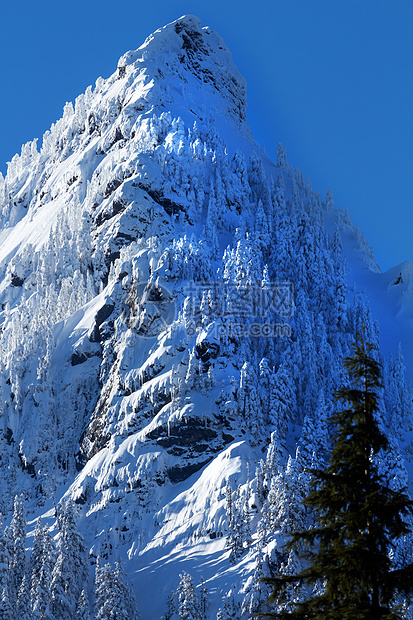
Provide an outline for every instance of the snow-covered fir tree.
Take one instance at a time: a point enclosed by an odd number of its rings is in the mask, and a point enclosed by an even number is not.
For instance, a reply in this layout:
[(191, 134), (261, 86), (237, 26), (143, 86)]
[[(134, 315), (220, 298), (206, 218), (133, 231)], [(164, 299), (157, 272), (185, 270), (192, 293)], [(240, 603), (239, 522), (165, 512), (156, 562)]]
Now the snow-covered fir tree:
[(57, 617), (70, 620), (75, 617), (76, 608), (87, 574), (86, 551), (82, 537), (77, 530), (74, 504), (71, 500), (67, 500), (58, 507), (57, 519), (59, 530), (57, 559), (52, 572), (51, 587), (53, 602), (53, 613)]
[(132, 591), (126, 581), (126, 577), (120, 562), (117, 562), (114, 570), (108, 563), (101, 567), (97, 566), (95, 581), (96, 593), (96, 620), (124, 620), (128, 619), (135, 620), (139, 617), (136, 601)]

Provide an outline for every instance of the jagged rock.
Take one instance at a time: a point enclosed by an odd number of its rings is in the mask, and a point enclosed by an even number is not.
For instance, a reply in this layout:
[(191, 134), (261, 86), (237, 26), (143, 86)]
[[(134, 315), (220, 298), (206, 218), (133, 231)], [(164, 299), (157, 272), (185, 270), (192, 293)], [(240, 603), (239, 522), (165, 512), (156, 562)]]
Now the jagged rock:
[(184, 481), (203, 467), (211, 461), (213, 457), (212, 456), (204, 461), (183, 466), (177, 465), (167, 469), (167, 475), (170, 481), (175, 484)]
[(207, 446), (204, 442), (209, 442), (218, 436), (216, 431), (210, 428), (198, 424), (196, 420), (189, 420), (187, 423), (180, 426), (174, 426), (167, 437), (157, 437), (157, 444), (167, 448), (175, 445), (192, 447), (196, 449), (197, 445)]
[(20, 287), (23, 285), (24, 281), (24, 279), (16, 275), (13, 275), (11, 279), (11, 282), (12, 286), (16, 287)]
[(100, 328), (105, 321), (110, 317), (113, 311), (115, 306), (111, 300), (107, 300), (105, 304), (99, 309), (95, 316), (94, 324), (88, 335), (90, 342), (101, 342), (102, 336)]
[(81, 364), (82, 364), (87, 361), (88, 357), (87, 353), (75, 351), (72, 355), (71, 358), (71, 365), (74, 366)]

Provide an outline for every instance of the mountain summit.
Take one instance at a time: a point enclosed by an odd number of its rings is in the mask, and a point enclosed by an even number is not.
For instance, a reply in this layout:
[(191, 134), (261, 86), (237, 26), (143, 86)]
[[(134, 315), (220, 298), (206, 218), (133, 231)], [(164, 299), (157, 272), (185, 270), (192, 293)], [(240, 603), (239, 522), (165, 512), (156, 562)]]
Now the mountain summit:
[(126, 106), (140, 101), (141, 105), (147, 105), (149, 109), (166, 109), (180, 114), (186, 121), (193, 122), (194, 118), (204, 118), (218, 115), (229, 116), (236, 124), (239, 130), (243, 131), (249, 135), (249, 131), (245, 124), (246, 114), (246, 86), (245, 81), (234, 64), (230, 53), (219, 36), (208, 27), (202, 28), (200, 20), (194, 16), (185, 16), (152, 34), (138, 50), (129, 52), (122, 56), (118, 64), (118, 76), (126, 78)]
[[(3, 516), (9, 518), (15, 495), (23, 492), (31, 524), (40, 515), (54, 533), (70, 520), (66, 500), (71, 499), (79, 509), (79, 527), (88, 553), (87, 570), (112, 580), (114, 573), (101, 565), (121, 558), (143, 619), (178, 618), (191, 605), (192, 620), (220, 618), (243, 619), (265, 606), (268, 594), (260, 578), (292, 566), (297, 558), (285, 558), (278, 549), (290, 530), (307, 526), (310, 518), (300, 503), (311, 481), (306, 466), (323, 466), (331, 445), (326, 420), (334, 405), (334, 392), (342, 380), (342, 361), (360, 329), (380, 348), (385, 384), (380, 413), (394, 450), (380, 466), (397, 487), (409, 481), (412, 439), (412, 395), (405, 374), (413, 371), (408, 349), (412, 333), (411, 265), (405, 264), (383, 275), (361, 231), (351, 224), (350, 215), (334, 208), (332, 191), (323, 198), (288, 161), (282, 144), (273, 163), (254, 141), (246, 119), (246, 86), (221, 38), (193, 16), (185, 16), (152, 34), (139, 49), (122, 55), (115, 73), (65, 106), (63, 116), (45, 133), (39, 150), (36, 141), (24, 145), (0, 181), (0, 365), (1, 415), (0, 461)], [(44, 587), (58, 615), (57, 577)], [(39, 525), (26, 544), (34, 549), (45, 532)], [(68, 617), (75, 618), (75, 608), (68, 592)], [(86, 586), (82, 606), (95, 599)], [(55, 520), (54, 501), (65, 516)], [(18, 600), (15, 586), (10, 586), (12, 605)], [(105, 600), (97, 595), (96, 612)], [(125, 579), (117, 567), (117, 583)]]

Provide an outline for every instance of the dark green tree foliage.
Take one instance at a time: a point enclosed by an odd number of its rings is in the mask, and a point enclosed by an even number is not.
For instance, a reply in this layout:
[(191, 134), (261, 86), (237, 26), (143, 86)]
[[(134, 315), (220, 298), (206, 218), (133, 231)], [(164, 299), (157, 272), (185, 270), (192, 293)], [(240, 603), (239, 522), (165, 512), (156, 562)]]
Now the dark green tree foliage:
[[(410, 532), (405, 519), (413, 510), (413, 504), (404, 489), (396, 490), (389, 488), (375, 467), (374, 456), (388, 448), (388, 441), (380, 429), (376, 417), (381, 386), (381, 368), (375, 358), (376, 346), (365, 343), (364, 338), (358, 338), (352, 357), (346, 358), (344, 364), (348, 377), (348, 384), (336, 392), (336, 400), (343, 404), (343, 409), (334, 413), (328, 420), (334, 428), (333, 447), (329, 465), (324, 469), (312, 469), (313, 479), (310, 493), (304, 501), (305, 505), (315, 511), (315, 528), (293, 533), (286, 550), (297, 550), (306, 567), (294, 574), (284, 575), (268, 580), (274, 587), (271, 601), (276, 602), (276, 610), (267, 615), (273, 618), (344, 620), (395, 620), (402, 617), (393, 603), (398, 593), (409, 594), (413, 589), (413, 563), (400, 569), (392, 563), (390, 552), (393, 544)], [(286, 608), (284, 604), (291, 584), (299, 585), (302, 596)]]

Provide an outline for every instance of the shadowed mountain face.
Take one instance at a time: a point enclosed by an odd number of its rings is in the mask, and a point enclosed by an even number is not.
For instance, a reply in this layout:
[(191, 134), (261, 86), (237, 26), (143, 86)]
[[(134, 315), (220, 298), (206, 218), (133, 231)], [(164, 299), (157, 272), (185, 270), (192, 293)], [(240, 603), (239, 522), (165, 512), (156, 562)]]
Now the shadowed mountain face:
[[(121, 558), (139, 598), (142, 618), (160, 618), (183, 570), (205, 579), (211, 595), (207, 618), (215, 618), (218, 607), (234, 605), (232, 619), (254, 613), (262, 571), (276, 571), (283, 560), (276, 545), (301, 517), (299, 502), (309, 483), (303, 472), (306, 465), (323, 462), (330, 445), (325, 419), (332, 409), (334, 391), (342, 380), (342, 360), (359, 330), (381, 347), (385, 384), (381, 417), (393, 442), (395, 463), (384, 464), (392, 478), (408, 476), (411, 456), (412, 396), (406, 384), (403, 354), (412, 338), (412, 266), (406, 263), (382, 275), (367, 242), (345, 213), (335, 209), (331, 193), (323, 199), (288, 161), (281, 144), (274, 164), (258, 149), (246, 120), (246, 86), (220, 36), (189, 15), (153, 33), (138, 50), (125, 53), (112, 77), (100, 79), (72, 104), (44, 136), (40, 151), (34, 141), (11, 161), (6, 179), (0, 178), (1, 461), (2, 512), (9, 513), (15, 493), (24, 491), (32, 517), (48, 511), (51, 495), (71, 497), (80, 506), (81, 530), (92, 557)], [(154, 598), (153, 574), (160, 585)]]

